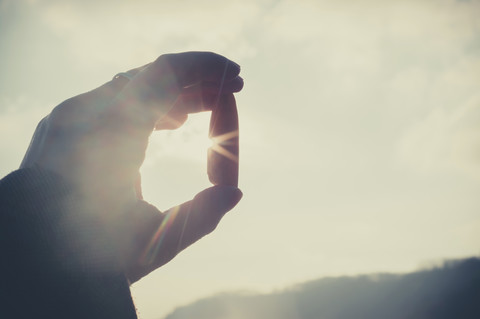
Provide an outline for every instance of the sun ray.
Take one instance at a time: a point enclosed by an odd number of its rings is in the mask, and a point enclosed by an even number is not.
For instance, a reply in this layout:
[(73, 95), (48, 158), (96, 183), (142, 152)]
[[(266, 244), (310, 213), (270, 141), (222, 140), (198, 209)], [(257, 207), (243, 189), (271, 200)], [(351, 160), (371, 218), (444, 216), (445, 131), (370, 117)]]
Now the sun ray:
[(223, 144), (224, 142), (239, 136), (239, 131), (237, 130), (229, 132), (228, 132), (211, 138), (213, 142), (219, 144)]
[(235, 162), (236, 164), (238, 161), (238, 156), (237, 156), (222, 146), (218, 144), (214, 144), (211, 149), (216, 152), (222, 155)]
[(228, 158), (236, 163), (239, 161), (238, 156), (230, 151), (226, 148), (230, 145), (234, 145), (239, 142), (237, 138), (239, 135), (239, 130), (228, 132), (214, 137), (212, 138), (213, 144), (211, 148), (214, 151)]
[(166, 214), (162, 222), (150, 241), (146, 247), (140, 259), (143, 264), (149, 264), (153, 263), (158, 252), (162, 244), (164, 238), (168, 231), (168, 230), (174, 221), (179, 211), (179, 207), (174, 207)]

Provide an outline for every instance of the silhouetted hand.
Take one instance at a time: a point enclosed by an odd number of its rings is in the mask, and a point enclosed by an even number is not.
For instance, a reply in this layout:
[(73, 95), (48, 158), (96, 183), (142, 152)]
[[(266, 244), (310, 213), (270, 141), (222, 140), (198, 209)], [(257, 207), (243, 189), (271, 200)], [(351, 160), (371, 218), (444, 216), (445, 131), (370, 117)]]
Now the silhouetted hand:
[[(222, 56), (207, 52), (187, 52), (163, 55), (148, 65), (129, 71), (96, 89), (69, 99), (59, 105), (39, 123), (21, 167), (39, 166), (57, 173), (78, 190), (91, 208), (102, 213), (102, 218), (110, 223), (110, 231), (118, 242), (128, 277), (133, 282), (171, 259), (180, 251), (214, 229), (223, 215), (237, 204), (242, 195), (238, 188), (231, 186), (214, 186), (197, 194), (193, 200), (175, 207), (163, 214), (142, 200), (139, 169), (144, 160), (150, 134), (155, 130), (178, 128), (186, 121), (188, 114), (208, 110), (219, 100), (219, 96), (240, 91), (244, 82), (239, 76), (240, 66)], [(166, 221), (169, 226), (161, 230)]]

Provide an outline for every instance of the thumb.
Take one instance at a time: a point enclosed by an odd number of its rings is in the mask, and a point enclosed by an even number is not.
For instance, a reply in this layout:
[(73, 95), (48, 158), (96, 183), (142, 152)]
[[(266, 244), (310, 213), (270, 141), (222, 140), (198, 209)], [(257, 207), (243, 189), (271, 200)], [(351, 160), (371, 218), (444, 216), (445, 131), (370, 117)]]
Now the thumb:
[(236, 186), (232, 186), (217, 185), (206, 189), (196, 195), (192, 202), (192, 214), (198, 214), (201, 219), (208, 218), (216, 219), (214, 217), (221, 218), (226, 213), (236, 206), (244, 194)]
[[(133, 214), (130, 214), (124, 225), (133, 226), (134, 229), (142, 229), (142, 232), (131, 232), (135, 236), (133, 240), (127, 240), (127, 244), (121, 246), (126, 249), (124, 254), (132, 262), (127, 271), (128, 278), (133, 282), (173, 259), (178, 253), (215, 229), (221, 218), (238, 203), (242, 196), (242, 192), (238, 188), (231, 186), (213, 186), (197, 194), (194, 199), (174, 207), (161, 214), (154, 206), (138, 200), (138, 205)], [(125, 234), (130, 232), (121, 230), (119, 238), (120, 241), (125, 241)]]
[(178, 239), (172, 240), (178, 243), (178, 252), (184, 249), (204, 236), (210, 233), (215, 229), (222, 218), (226, 213), (236, 206), (243, 196), (242, 192), (237, 187), (231, 186), (221, 186), (217, 185), (206, 189), (196, 195), (193, 200), (189, 201), (171, 209), (165, 213), (168, 215), (172, 213), (176, 215), (175, 220), (170, 230), (170, 236)]

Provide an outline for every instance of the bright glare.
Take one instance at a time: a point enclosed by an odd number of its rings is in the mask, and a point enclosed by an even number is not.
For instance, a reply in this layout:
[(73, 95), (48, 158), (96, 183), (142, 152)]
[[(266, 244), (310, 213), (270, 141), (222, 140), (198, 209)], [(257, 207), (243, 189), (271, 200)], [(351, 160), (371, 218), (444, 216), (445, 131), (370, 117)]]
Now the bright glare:
[(212, 146), (212, 140), (208, 139), (208, 135), (210, 116), (211, 112), (202, 112), (204, 113), (190, 114), (186, 124), (175, 130), (154, 131), (150, 139), (149, 152), (156, 157), (172, 157), (196, 162), (207, 163), (207, 149)]

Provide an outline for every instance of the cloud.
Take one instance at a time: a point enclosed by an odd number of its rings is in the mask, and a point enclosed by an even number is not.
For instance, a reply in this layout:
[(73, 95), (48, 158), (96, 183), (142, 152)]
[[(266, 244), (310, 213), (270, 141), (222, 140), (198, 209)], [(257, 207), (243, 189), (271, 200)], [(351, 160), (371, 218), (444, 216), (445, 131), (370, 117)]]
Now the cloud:
[(415, 168), (431, 173), (437, 173), (443, 170), (456, 170), (476, 178), (480, 178), (480, 128), (478, 124), (480, 120), (480, 96), (475, 96), (463, 105), (454, 109), (436, 108), (429, 112), (426, 117), (414, 123), (405, 133), (398, 145), (399, 156), (402, 160)]
[(36, 102), (23, 96), (15, 99), (0, 97), (0, 126), (0, 136), (3, 136), (0, 140), (0, 149), (2, 149), (2, 156), (0, 159), (0, 176), (3, 176), (12, 171), (18, 168), (29, 144), (30, 140), (37, 125), (41, 118), (42, 118), (50, 111), (42, 107)]
[(151, 1), (133, 2), (129, 1), (80, 3), (73, 1), (51, 1), (39, 7), (44, 23), (66, 43), (71, 53), (80, 61), (87, 61), (91, 63), (106, 63), (110, 65), (123, 65), (131, 61), (148, 61), (163, 53), (182, 50), (210, 50), (232, 55), (236, 58), (255, 54), (255, 50), (244, 38), (240, 37), (242, 30), (248, 22), (246, 18), (255, 15), (259, 6), (253, 2), (240, 3), (213, 1), (207, 4), (190, 1), (186, 1), (181, 5), (175, 2), (163, 2)]
[(380, 158), (384, 163), (398, 156), (420, 169), (431, 167), (437, 172), (440, 167), (455, 167), (469, 174), (478, 170), (478, 131), (474, 124), (463, 122), (477, 114), (477, 107), (469, 104), (476, 104), (480, 70), (480, 56), (475, 48), (480, 46), (480, 29), (474, 12), (478, 12), (480, 4), (475, 2), (458, 5), (454, 1), (394, 2), (367, 1), (355, 4), (350, 1), (331, 2), (313, 1), (282, 1), (264, 16), (262, 24), (265, 41), (278, 50), (267, 63), (274, 71), (278, 81), (262, 86), (263, 91), (278, 92), (274, 102), (266, 105), (265, 112), (282, 115), (296, 124), (282, 125), (290, 128), (286, 142), (298, 150), (297, 144), (307, 141), (301, 150), (304, 162), (313, 159), (319, 163), (333, 156), (327, 165), (342, 163), (342, 159), (349, 158), (357, 169), (366, 168), (355, 164), (364, 157), (364, 163), (373, 163)]

